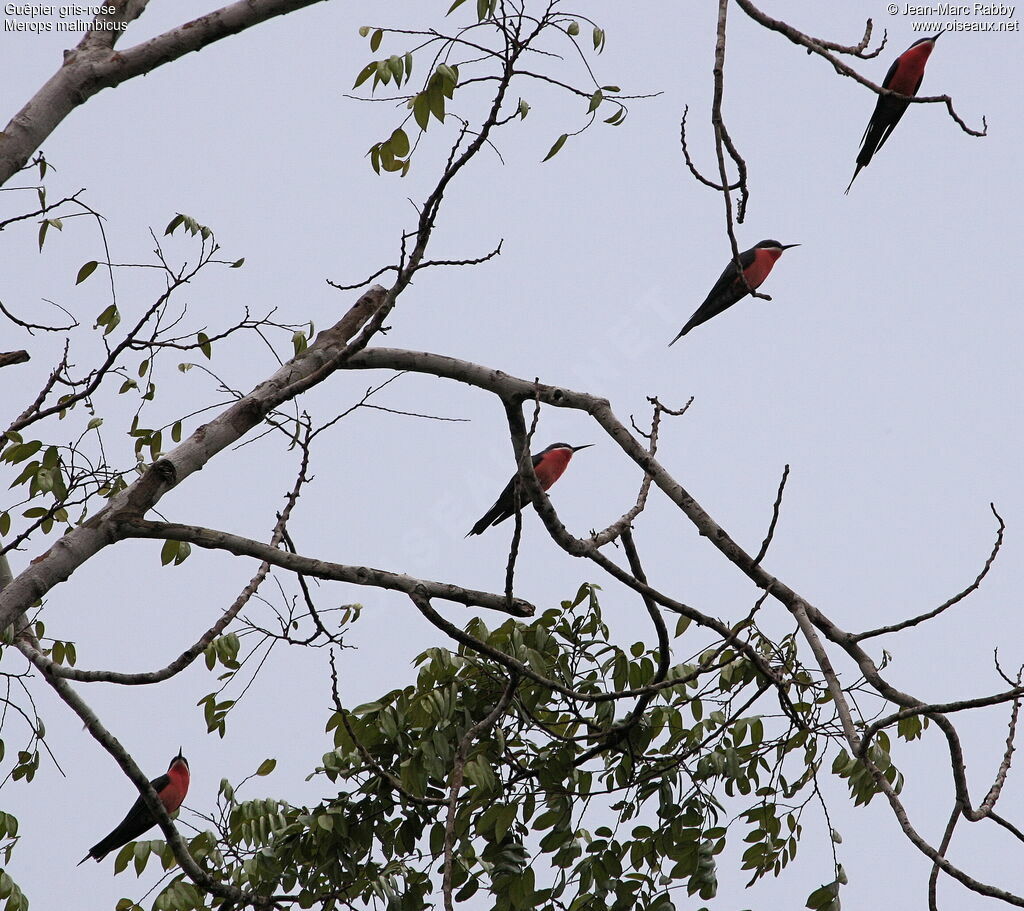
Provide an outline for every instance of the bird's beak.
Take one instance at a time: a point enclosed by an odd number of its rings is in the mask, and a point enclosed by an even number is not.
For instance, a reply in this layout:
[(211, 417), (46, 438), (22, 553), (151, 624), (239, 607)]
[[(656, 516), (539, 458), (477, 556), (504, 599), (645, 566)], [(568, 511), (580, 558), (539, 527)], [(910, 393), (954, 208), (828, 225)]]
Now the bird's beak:
[(580, 451), (584, 449), (589, 448), (596, 444), (587, 444), (579, 446), (571, 447), (573, 453)]
[(800, 246), (802, 244), (791, 244), (789, 245), (782, 245), (781, 249), (783, 250), (792, 248)]
[(931, 36), (929, 40), (930, 40), (934, 42), (945, 32), (941, 31), (940, 32), (933, 36)]

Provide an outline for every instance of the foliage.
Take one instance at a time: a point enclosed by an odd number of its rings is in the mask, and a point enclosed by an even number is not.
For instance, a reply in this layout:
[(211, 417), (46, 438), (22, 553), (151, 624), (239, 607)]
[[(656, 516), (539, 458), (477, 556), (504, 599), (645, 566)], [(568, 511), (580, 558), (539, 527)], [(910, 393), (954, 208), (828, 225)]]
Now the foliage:
[[(641, 641), (623, 649), (612, 641), (594, 586), (584, 584), (575, 597), (528, 623), (511, 619), (492, 631), (477, 617), (465, 626), (467, 643), (454, 650), (435, 646), (419, 655), (417, 682), (361, 706), (334, 711), (325, 723), (336, 744), (316, 770), (329, 796), (315, 807), (294, 807), (271, 798), (239, 800), (234, 787), (223, 782), (216, 830), (192, 840), (190, 850), (215, 877), (259, 894), (291, 895), (300, 907), (337, 907), (377, 903), (405, 911), (434, 907), (448, 863), (454, 902), (485, 895), (494, 911), (525, 909), (669, 909), (715, 898), (720, 857), (731, 839), (742, 843), (741, 867), (751, 879), (780, 874), (797, 854), (804, 812), (816, 799), (818, 777), (827, 767), (832, 719), (827, 694), (798, 662), (791, 640), (777, 647), (748, 627), (757, 648), (779, 665), (789, 703), (785, 708), (770, 685), (742, 655), (727, 647), (701, 649), (670, 669), (663, 684), (653, 682), (660, 656)], [(167, 886), (153, 907), (166, 910), (200, 907), (181, 874)], [(172, 864), (170, 850), (144, 842), (122, 850), (115, 867), (143, 869), (151, 852)], [(831, 771), (850, 780), (859, 802), (867, 802), (878, 790), (839, 752)], [(616, 705), (654, 697), (643, 715), (626, 724), (616, 720)], [(510, 687), (515, 693), (491, 729), (477, 738), (470, 732), (497, 707)], [(699, 634), (687, 628), (674, 643), (677, 649)], [(809, 907), (825, 908), (820, 888), (809, 899)], [(453, 775), (464, 780), (451, 810)], [(882, 735), (875, 747), (879, 761), (889, 745)], [(827, 893), (838, 895), (841, 867)], [(526, 670), (509, 672), (510, 661)]]

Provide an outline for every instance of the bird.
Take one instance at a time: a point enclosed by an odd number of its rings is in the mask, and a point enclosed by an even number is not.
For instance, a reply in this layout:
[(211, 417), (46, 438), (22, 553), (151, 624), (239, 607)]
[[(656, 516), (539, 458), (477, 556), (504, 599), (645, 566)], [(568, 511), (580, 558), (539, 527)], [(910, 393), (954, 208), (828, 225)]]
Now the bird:
[[(92, 847), (78, 865), (91, 858), (99, 862), (110, 852), (136, 839), (158, 823), (140, 794), (122, 821), (105, 837)], [(150, 782), (168, 813), (173, 813), (180, 807), (187, 793), (190, 779), (188, 762), (179, 749), (178, 754), (172, 759), (167, 772)]]
[[(572, 446), (566, 443), (559, 442), (549, 446), (540, 452), (532, 456), (532, 464), (542, 490), (547, 491), (562, 475), (575, 453), (593, 445)], [(520, 478), (518, 472), (510, 480), (493, 505), (468, 532), (466, 536), (479, 535), (489, 527), (497, 525), (516, 513)]]
[(695, 327), (720, 314), (761, 285), (770, 273), (776, 261), (784, 250), (800, 245), (796, 244), (784, 245), (772, 238), (761, 241), (752, 248), (740, 254), (739, 260), (742, 267), (743, 279), (739, 276), (735, 262), (731, 261), (727, 266), (705, 300), (695, 312), (669, 345), (673, 344)]
[[(874, 110), (863, 135), (854, 173), (845, 193), (848, 194), (852, 185), (862, 168), (866, 167), (885, 142), (902, 117), (909, 106), (909, 101), (889, 95), (879, 95)], [(893, 62), (882, 83), (882, 87), (905, 96), (916, 96), (922, 82), (925, 68), (937, 40), (941, 36), (941, 32), (933, 36), (920, 39), (913, 44)]]

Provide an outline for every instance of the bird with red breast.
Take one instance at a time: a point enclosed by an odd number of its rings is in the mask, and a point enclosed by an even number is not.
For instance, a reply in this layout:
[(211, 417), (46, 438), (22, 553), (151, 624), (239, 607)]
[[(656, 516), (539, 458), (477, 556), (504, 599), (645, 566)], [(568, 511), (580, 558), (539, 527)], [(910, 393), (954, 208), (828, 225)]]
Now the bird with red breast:
[[(535, 474), (542, 490), (547, 491), (563, 474), (575, 453), (593, 445), (589, 444), (574, 446), (564, 443), (554, 443), (531, 457)], [(466, 536), (479, 535), (489, 527), (497, 525), (512, 516), (527, 500), (522, 490), (520, 477), (517, 472), (510, 480), (493, 505), (468, 532)]]
[[(862, 169), (868, 165), (874, 156), (884, 144), (910, 105), (906, 99), (890, 95), (879, 95), (874, 110), (864, 133), (853, 176), (845, 192), (849, 193), (852, 184)], [(882, 87), (903, 96), (912, 97), (916, 96), (923, 80), (925, 67), (937, 40), (941, 33), (918, 40), (893, 62), (882, 83)]]
[[(78, 865), (93, 857), (98, 863), (110, 852), (138, 838), (158, 823), (156, 819), (140, 794), (122, 821), (105, 837), (95, 844)], [(166, 773), (149, 782), (169, 814), (174, 813), (181, 805), (188, 791), (190, 780), (189, 766), (179, 747), (179, 752), (172, 760)]]
[(729, 263), (703, 302), (669, 345), (673, 344), (697, 326), (718, 315), (758, 288), (765, 280), (784, 251), (800, 244), (785, 245), (773, 239), (766, 239), (740, 254), (739, 260), (742, 276), (734, 261)]

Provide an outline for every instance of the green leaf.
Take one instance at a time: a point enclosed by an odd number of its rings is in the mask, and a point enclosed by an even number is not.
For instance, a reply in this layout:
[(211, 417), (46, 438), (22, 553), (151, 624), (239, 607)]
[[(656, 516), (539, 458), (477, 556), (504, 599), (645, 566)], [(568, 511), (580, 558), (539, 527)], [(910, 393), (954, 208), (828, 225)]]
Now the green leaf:
[(430, 106), (428, 92), (421, 92), (414, 96), (413, 103), (413, 113), (414, 119), (420, 129), (425, 131), (429, 122), (430, 112)]
[(185, 216), (179, 213), (169, 222), (164, 232), (164, 236), (172, 235), (177, 228), (184, 222)]
[(380, 46), (383, 36), (383, 30), (378, 28), (371, 35), (369, 44), (371, 52), (376, 52)]
[(577, 21), (573, 20), (567, 25), (566, 31), (569, 36), (577, 36), (580, 32), (580, 27)]
[(597, 89), (591, 97), (587, 113), (592, 113), (597, 110), (597, 109), (604, 100), (604, 96), (601, 89)]
[(135, 842), (134, 851), (134, 863), (137, 875), (141, 875), (145, 868), (151, 853), (151, 846), (149, 841)]
[(197, 332), (197, 342), (201, 351), (208, 360), (212, 359), (212, 346), (208, 336), (203, 332)]
[(622, 124), (626, 118), (627, 112), (626, 108), (620, 105), (616, 111), (609, 117), (604, 120), (604, 122), (614, 126), (617, 126)]
[(563, 146), (568, 138), (568, 134), (562, 134), (555, 142), (542, 161), (546, 161), (552, 158)]
[(245, 256), (232, 263), (229, 267), (235, 269), (239, 268), (243, 265), (245, 261)]
[(276, 766), (276, 759), (272, 758), (268, 758), (261, 763), (255, 774), (261, 777), (266, 776), (272, 773)]
[(120, 315), (116, 304), (111, 304), (105, 308), (97, 318), (94, 328), (104, 326), (104, 337), (113, 331), (120, 322)]
[(396, 85), (400, 87), (404, 73), (404, 65), (403, 58), (396, 55), (392, 55), (387, 60), (387, 65), (395, 77)]
[(921, 736), (923, 730), (923, 726), (921, 716), (913, 715), (899, 720), (897, 724), (897, 735), (909, 742)]
[(389, 142), (392, 152), (397, 158), (405, 158), (409, 153), (411, 148), (409, 138), (403, 129), (397, 128), (391, 135)]
[(15, 444), (7, 449), (3, 455), (3, 460), (15, 464), (28, 458), (40, 450), (42, 446), (42, 442), (38, 440), (34, 440), (26, 443)]
[(169, 539), (164, 542), (161, 551), (161, 564), (165, 566), (175, 560), (178, 554), (178, 550), (179, 542)]
[(77, 274), (76, 285), (80, 284), (84, 281), (94, 272), (98, 265), (98, 261), (89, 261), (82, 265)]
[(134, 844), (130, 842), (121, 848), (115, 858), (114, 869), (115, 874), (122, 872), (126, 869), (134, 854)]
[(358, 87), (368, 79), (372, 75), (376, 72), (377, 66), (375, 61), (366, 65), (359, 73), (353, 86), (353, 89)]
[(808, 897), (805, 907), (814, 911), (839, 911), (838, 884), (834, 882), (827, 885), (821, 886)]
[(428, 91), (428, 99), (430, 111), (439, 121), (443, 122), (445, 115), (445, 97), (439, 81), (432, 81), (431, 87)]

